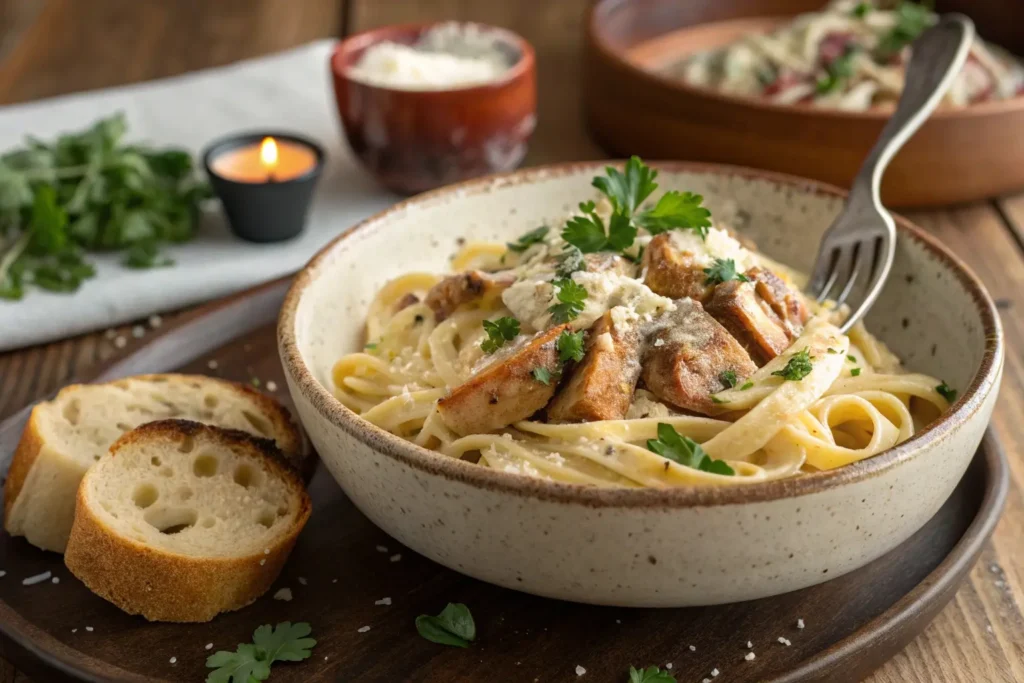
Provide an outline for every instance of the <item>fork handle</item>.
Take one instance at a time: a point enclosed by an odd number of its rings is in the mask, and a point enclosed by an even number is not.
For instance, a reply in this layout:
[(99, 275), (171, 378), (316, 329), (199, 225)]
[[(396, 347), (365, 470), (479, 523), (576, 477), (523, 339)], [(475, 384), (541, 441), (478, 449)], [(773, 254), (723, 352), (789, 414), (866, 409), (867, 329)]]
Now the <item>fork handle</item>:
[(913, 51), (906, 73), (904, 89), (894, 113), (885, 126), (879, 138), (858, 173), (851, 188), (850, 204), (865, 200), (875, 204), (878, 209), (882, 209), (880, 194), (881, 179), (890, 161), (935, 109), (966, 61), (975, 33), (973, 21), (961, 14), (946, 14), (913, 43)]

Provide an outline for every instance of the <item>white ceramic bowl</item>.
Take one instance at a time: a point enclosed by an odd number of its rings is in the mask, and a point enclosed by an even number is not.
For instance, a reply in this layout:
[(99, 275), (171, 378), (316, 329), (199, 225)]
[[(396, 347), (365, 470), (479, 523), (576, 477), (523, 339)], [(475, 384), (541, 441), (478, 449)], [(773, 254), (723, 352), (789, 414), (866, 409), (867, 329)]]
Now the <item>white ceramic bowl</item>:
[[(457, 461), (413, 445), (360, 419), (331, 396), (330, 371), (337, 357), (362, 347), (364, 314), (375, 291), (389, 279), (410, 270), (446, 271), (458, 239), (506, 241), (544, 222), (556, 222), (578, 201), (592, 196), (591, 179), (604, 164), (584, 163), (542, 168), (473, 181), (417, 196), (365, 221), (327, 246), (294, 281), (278, 323), (280, 352), (297, 410), (323, 461), (349, 497), (376, 524), (410, 548), (450, 568), (485, 581), (539, 595), (582, 602), (626, 606), (679, 606), (715, 604), (763, 597), (805, 587), (853, 571), (904, 541), (934, 514), (962, 476), (986, 428), (996, 397), (1004, 356), (1001, 326), (992, 300), (967, 268), (927, 234), (902, 219), (891, 281), (866, 322), (912, 369), (941, 377), (961, 393), (951, 412), (896, 448), (845, 468), (784, 480), (726, 488), (635, 489), (611, 490), (549, 483)], [(813, 182), (757, 171), (711, 165), (659, 163), (661, 188), (701, 192), (713, 212), (738, 209), (743, 229), (767, 254), (806, 271), (811, 266), (819, 236), (842, 206), (842, 192)]]

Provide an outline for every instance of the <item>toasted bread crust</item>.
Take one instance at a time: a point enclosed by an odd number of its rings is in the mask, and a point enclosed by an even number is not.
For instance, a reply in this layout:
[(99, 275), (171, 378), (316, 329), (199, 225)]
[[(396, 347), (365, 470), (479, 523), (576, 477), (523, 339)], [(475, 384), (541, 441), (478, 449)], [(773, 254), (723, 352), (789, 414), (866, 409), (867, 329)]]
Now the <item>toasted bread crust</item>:
[(16, 500), (20, 494), (30, 471), (44, 445), (39, 426), (40, 410), (37, 405), (31, 412), (13, 456), (4, 487), (4, 520), (5, 528), (13, 535), (17, 532), (9, 526), (14, 505)]
[(250, 604), (267, 591), (279, 574), (311, 512), (310, 500), (297, 474), (282, 461), (273, 442), (244, 433), (183, 420), (165, 420), (144, 425), (125, 434), (110, 448), (112, 457), (140, 442), (194, 436), (201, 433), (230, 448), (244, 448), (254, 458), (262, 460), (275, 475), (286, 481), (300, 499), (300, 508), (292, 528), (264, 552), (242, 557), (191, 557), (148, 546), (140, 542), (120, 535), (105, 524), (94, 508), (99, 502), (89, 500), (89, 490), (84, 481), (78, 492), (74, 525), (65, 555), (65, 562), (70, 571), (92, 591), (130, 614), (139, 614), (152, 621), (206, 622), (221, 612), (235, 610)]

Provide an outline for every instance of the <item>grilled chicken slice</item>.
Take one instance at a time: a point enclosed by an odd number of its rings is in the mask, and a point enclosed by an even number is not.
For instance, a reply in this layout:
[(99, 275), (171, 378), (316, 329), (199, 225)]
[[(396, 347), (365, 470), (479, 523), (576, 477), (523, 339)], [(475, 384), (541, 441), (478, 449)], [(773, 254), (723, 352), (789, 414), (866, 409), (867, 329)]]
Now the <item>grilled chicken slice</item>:
[(771, 309), (782, 322), (789, 340), (793, 341), (802, 333), (803, 325), (808, 320), (809, 314), (803, 295), (799, 292), (792, 289), (772, 271), (761, 267), (752, 267), (745, 274), (754, 284), (756, 293)]
[(706, 283), (707, 277), (702, 265), (699, 265), (694, 254), (676, 249), (672, 243), (670, 233), (666, 232), (655, 236), (646, 247), (643, 257), (643, 268), (646, 272), (644, 282), (651, 290), (660, 295), (675, 299), (690, 298), (703, 302), (711, 295), (712, 287)]
[(395, 313), (416, 304), (420, 301), (419, 297), (413, 293), (408, 293), (396, 302), (394, 309)]
[(554, 394), (556, 387), (554, 381), (544, 384), (535, 378), (532, 371), (542, 367), (555, 376), (560, 368), (556, 340), (568, 326), (561, 325), (540, 333), (509, 355), (496, 360), (465, 382), (453, 389), (450, 394), (437, 402), (438, 411), (449, 428), (461, 435), (490, 432), (527, 418), (545, 406)]
[(628, 410), (640, 373), (640, 341), (639, 323), (615, 319), (610, 310), (596, 321), (590, 330), (584, 357), (547, 409), (547, 417), (554, 422), (571, 422), (622, 419)]
[(716, 407), (710, 395), (726, 388), (720, 378), (723, 372), (732, 371), (740, 379), (750, 376), (757, 368), (746, 351), (727, 330), (706, 312), (700, 303), (687, 299), (675, 301), (677, 308), (656, 321), (654, 331), (649, 337), (642, 363), (642, 378), (647, 388), (660, 399), (677, 407), (705, 414), (714, 412)]
[(757, 295), (755, 283), (732, 280), (717, 286), (706, 310), (733, 335), (755, 361), (762, 365), (778, 355), (788, 347), (791, 341), (784, 324), (767, 303)]
[(485, 305), (498, 299), (503, 291), (515, 281), (515, 274), (509, 272), (489, 273), (477, 270), (472, 270), (445, 277), (429, 290), (424, 301), (434, 312), (436, 320), (440, 322), (447, 318), (460, 306), (475, 301)]

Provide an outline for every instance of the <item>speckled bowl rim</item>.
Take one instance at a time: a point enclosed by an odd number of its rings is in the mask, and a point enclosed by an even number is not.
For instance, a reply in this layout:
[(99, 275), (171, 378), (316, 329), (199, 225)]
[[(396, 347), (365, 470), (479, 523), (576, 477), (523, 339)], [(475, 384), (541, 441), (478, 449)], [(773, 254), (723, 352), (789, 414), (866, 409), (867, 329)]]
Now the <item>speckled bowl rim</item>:
[[(591, 47), (618, 67), (629, 71), (631, 77), (667, 91), (687, 94), (692, 96), (745, 108), (751, 112), (768, 111), (800, 117), (833, 120), (839, 122), (854, 120), (868, 120), (883, 123), (892, 116), (893, 107), (873, 107), (864, 111), (854, 111), (806, 105), (778, 103), (760, 97), (726, 93), (711, 87), (693, 85), (641, 67), (609, 44), (599, 21), (601, 12), (611, 12), (630, 0), (598, 0), (589, 8), (585, 23), (587, 30), (587, 41)], [(987, 101), (960, 107), (940, 108), (931, 115), (930, 120), (951, 121), (988, 117), (992, 118), (1024, 112), (1024, 96), (1019, 95), (1009, 99)], [(776, 15), (781, 19), (791, 18), (795, 15)], [(772, 15), (752, 15), (768, 18)], [(703, 23), (693, 23), (691, 27), (699, 26)]]
[[(298, 274), (287, 292), (278, 322), (278, 344), (283, 366), (303, 397), (310, 402), (321, 418), (370, 447), (376, 454), (433, 475), (487, 489), (537, 499), (605, 508), (684, 508), (763, 502), (803, 496), (870, 479), (911, 460), (929, 453), (963, 424), (977, 417), (984, 402), (998, 382), (1002, 370), (1004, 351), (1003, 329), (993, 301), (973, 272), (935, 239), (903, 217), (894, 215), (900, 237), (915, 240), (951, 272), (970, 294), (981, 318), (986, 343), (978, 372), (948, 412), (903, 443), (875, 456), (832, 470), (805, 474), (792, 478), (720, 487), (630, 488), (602, 488), (552, 482), (483, 467), (447, 457), (400, 438), (364, 420), (342, 404), (311, 373), (299, 351), (295, 334), (296, 312), (301, 299), (324, 259), (352, 236), (380, 229), (388, 217), (422, 203), (429, 203), (444, 197), (486, 193), (500, 188), (582, 173), (600, 173), (606, 165), (624, 163), (619, 160), (554, 164), (470, 180), (414, 196), (360, 222), (324, 246)], [(766, 181), (806, 194), (845, 197), (847, 192), (830, 185), (785, 174), (722, 164), (668, 161), (648, 163), (664, 172), (706, 174)]]
[[(481, 22), (467, 21), (438, 20), (433, 21), (392, 24), (369, 29), (347, 36), (336, 43), (329, 56), (328, 63), (333, 78), (369, 89), (383, 92), (398, 93), (406, 97), (435, 97), (448, 93), (468, 94), (485, 96), (488, 92), (503, 88), (520, 80), (535, 69), (536, 57), (532, 44), (520, 35), (507, 28)], [(352, 77), (352, 67), (341, 63), (342, 58), (355, 50), (365, 49), (385, 39), (384, 35), (395, 32), (416, 31), (422, 33), (434, 27), (449, 23), (476, 26), (500, 36), (501, 40), (519, 51), (519, 58), (495, 79), (470, 86), (433, 89), (406, 89), (369, 83)]]

